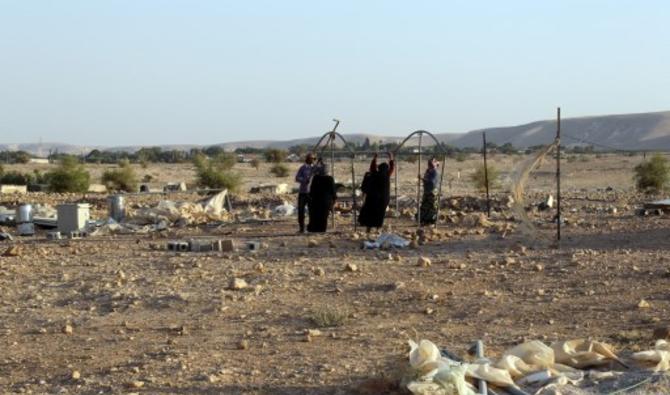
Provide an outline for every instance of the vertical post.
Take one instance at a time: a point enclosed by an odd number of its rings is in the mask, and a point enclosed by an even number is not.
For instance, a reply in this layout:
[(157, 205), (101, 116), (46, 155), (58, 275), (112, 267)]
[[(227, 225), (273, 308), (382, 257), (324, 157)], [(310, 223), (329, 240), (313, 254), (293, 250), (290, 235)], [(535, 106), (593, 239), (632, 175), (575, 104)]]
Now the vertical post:
[[(331, 176), (334, 180), (335, 174), (334, 149), (335, 133), (336, 132), (333, 132), (335, 131), (331, 132), (330, 141), (330, 148), (331, 170)], [(335, 230), (335, 216), (334, 205), (331, 210), (331, 229)]]
[(421, 225), (421, 182), (422, 184), (421, 176), (421, 172), (422, 150), (422, 139), (423, 133), (419, 133), (418, 157), (417, 163), (418, 165), (417, 191), (417, 226), (420, 227)]
[(357, 229), (357, 224), (356, 201), (356, 192), (355, 169), (355, 157), (356, 157), (355, 153), (356, 152), (352, 153), (351, 165), (352, 185), (352, 209), (354, 230), (356, 233)]
[(399, 216), (399, 202), (398, 197), (399, 199), (398, 192), (398, 177), (400, 161), (398, 159), (398, 155), (399, 151), (397, 149), (394, 154), (395, 164), (394, 179), (395, 201), (395, 205), (396, 215)]
[(446, 161), (447, 157), (446, 153), (443, 155), (442, 168), (440, 175), (439, 187), (438, 191), (437, 202), (437, 206), (435, 227), (436, 229), (438, 224), (439, 220), (439, 219), (441, 204), (442, 188), (444, 175), (446, 171)]
[(483, 147), (482, 149), (484, 165), (484, 172), (486, 196), (487, 208), (487, 215), (490, 219), (490, 205), (489, 182), (488, 176), (487, 157), (487, 149), (486, 136), (485, 132), (482, 133), (483, 141)]
[(560, 162), (561, 152), (560, 148), (561, 114), (561, 110), (559, 106), (557, 109), (557, 124), (556, 141), (557, 145), (556, 150), (556, 170), (557, 204), (556, 212), (557, 230), (557, 241), (560, 242), (561, 238), (561, 186), (560, 179), (561, 175), (560, 166)]

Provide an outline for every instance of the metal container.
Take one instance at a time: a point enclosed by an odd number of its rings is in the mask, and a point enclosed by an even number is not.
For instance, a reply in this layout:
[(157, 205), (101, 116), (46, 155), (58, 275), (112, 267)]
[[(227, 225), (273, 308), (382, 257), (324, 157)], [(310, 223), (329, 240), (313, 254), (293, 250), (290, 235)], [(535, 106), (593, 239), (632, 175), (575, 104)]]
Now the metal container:
[(33, 210), (32, 205), (28, 204), (20, 205), (16, 210), (16, 214), (15, 221), (17, 224), (26, 223), (31, 223), (33, 220)]
[(33, 209), (31, 204), (25, 204), (20, 206), (16, 209), (16, 213), (15, 220), (17, 227), (17, 231), (19, 235), (24, 236), (29, 236), (34, 235), (35, 231), (34, 232), (33, 215)]
[(25, 222), (23, 223), (17, 224), (17, 231), (19, 235), (24, 236), (31, 236), (35, 234), (34, 225), (34, 224), (29, 222)]
[(109, 210), (109, 214), (110, 218), (111, 218), (117, 222), (122, 222), (125, 218), (126, 214), (125, 207), (125, 198), (121, 195), (113, 195), (108, 198)]
[(79, 204), (62, 204), (57, 206), (58, 218), (58, 231), (65, 235), (82, 230), (86, 225), (87, 221), (90, 220), (90, 205), (81, 203)]

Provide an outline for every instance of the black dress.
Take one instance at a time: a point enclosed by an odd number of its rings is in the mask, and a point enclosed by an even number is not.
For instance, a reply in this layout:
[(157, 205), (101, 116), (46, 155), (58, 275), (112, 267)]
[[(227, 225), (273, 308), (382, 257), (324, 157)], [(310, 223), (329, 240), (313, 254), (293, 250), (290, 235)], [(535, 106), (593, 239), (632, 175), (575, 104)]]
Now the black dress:
[(327, 230), (328, 218), (336, 199), (336, 193), (334, 180), (332, 176), (316, 175), (312, 179), (310, 188), (309, 223), (307, 227), (307, 232), (324, 232)]
[(384, 222), (386, 211), (390, 201), (390, 178), (389, 171), (384, 168), (383, 170), (366, 173), (361, 188), (362, 192), (365, 193), (365, 199), (359, 215), (359, 224), (366, 227), (373, 228), (378, 228), (382, 227)]

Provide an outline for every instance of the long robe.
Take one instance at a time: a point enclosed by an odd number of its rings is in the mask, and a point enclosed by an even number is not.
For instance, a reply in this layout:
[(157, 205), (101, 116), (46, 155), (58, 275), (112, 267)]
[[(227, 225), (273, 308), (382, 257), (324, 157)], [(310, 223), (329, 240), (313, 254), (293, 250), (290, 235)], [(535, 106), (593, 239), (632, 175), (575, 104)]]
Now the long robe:
[(359, 214), (359, 224), (363, 226), (379, 228), (383, 226), (386, 211), (390, 201), (390, 175), (388, 170), (366, 173), (361, 188), (362, 192), (365, 193), (365, 200)]
[(315, 175), (312, 179), (310, 187), (309, 222), (307, 229), (308, 232), (324, 232), (327, 230), (328, 218), (335, 202), (336, 198), (336, 193), (334, 180), (332, 176), (319, 175)]

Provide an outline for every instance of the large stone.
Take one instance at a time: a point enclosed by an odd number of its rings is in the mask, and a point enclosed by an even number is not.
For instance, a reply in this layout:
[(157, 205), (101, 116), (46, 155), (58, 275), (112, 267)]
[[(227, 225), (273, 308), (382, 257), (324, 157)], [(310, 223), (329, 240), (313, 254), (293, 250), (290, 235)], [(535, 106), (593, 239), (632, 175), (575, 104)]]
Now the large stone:
[(236, 290), (240, 290), (244, 289), (248, 287), (248, 283), (243, 279), (239, 278), (235, 278), (233, 279), (232, 279), (229, 285), (229, 289)]

